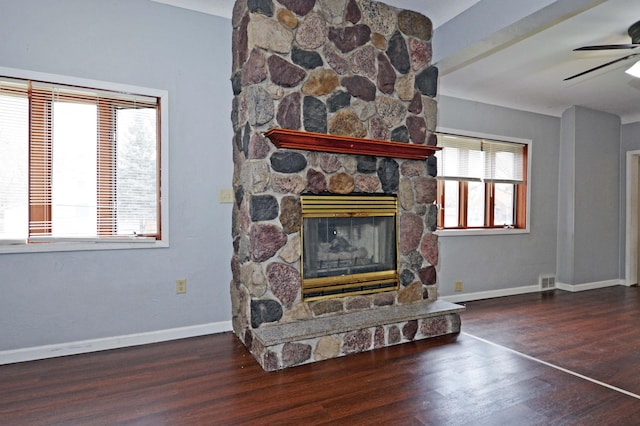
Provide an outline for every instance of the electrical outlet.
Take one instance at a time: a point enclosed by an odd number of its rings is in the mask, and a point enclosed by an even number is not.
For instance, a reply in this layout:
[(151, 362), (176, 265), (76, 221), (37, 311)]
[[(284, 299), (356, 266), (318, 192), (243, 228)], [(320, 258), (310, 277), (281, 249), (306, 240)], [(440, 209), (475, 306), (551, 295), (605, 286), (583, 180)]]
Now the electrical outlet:
[(219, 192), (219, 202), (222, 203), (233, 203), (234, 201), (234, 194), (232, 189), (220, 189)]
[(187, 286), (186, 288), (187, 282), (188, 281), (184, 278), (182, 279), (177, 279), (176, 282), (176, 294), (185, 294), (187, 291)]
[(463, 290), (463, 281), (456, 281), (455, 284), (455, 291), (458, 292), (462, 292)]

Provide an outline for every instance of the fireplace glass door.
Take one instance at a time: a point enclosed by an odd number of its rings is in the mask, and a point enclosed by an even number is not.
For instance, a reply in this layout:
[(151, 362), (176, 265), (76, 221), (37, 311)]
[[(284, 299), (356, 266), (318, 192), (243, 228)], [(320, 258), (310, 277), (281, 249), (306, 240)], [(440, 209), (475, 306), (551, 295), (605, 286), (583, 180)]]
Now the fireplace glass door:
[(302, 240), (303, 238), (302, 264), (303, 299), (310, 300), (334, 297), (341, 297), (351, 294), (364, 294), (397, 289), (397, 244), (396, 240), (397, 200), (392, 196), (368, 196), (302, 196), (303, 219)]

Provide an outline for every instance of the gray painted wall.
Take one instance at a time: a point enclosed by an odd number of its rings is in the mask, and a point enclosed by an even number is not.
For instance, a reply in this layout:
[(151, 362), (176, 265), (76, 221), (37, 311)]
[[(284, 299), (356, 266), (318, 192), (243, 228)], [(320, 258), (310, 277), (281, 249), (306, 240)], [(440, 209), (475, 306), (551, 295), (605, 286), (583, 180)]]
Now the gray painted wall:
[(566, 109), (561, 118), (561, 129), (559, 153), (559, 164), (563, 165), (559, 169), (559, 183), (557, 200), (558, 214), (557, 255), (557, 281), (563, 283), (573, 283), (574, 269), (574, 236), (575, 206), (574, 202), (575, 194), (575, 166), (575, 108)]
[(575, 174), (575, 215), (574, 284), (611, 280), (619, 278), (618, 263), (618, 245), (619, 218), (617, 208), (619, 204), (619, 185), (620, 175), (619, 164), (620, 130), (621, 122), (618, 116), (575, 106), (576, 111)]
[(530, 218), (530, 234), (467, 236), (440, 236), (439, 294), (445, 296), (454, 294), (454, 282), (460, 280), (464, 282), (464, 294), (490, 290), (497, 290), (537, 284), (539, 274), (555, 274), (557, 214), (556, 204), (558, 183), (558, 158), (560, 123), (558, 118), (440, 96), (439, 103), (439, 126), (444, 128), (531, 140), (530, 152), (532, 156)]
[[(25, 69), (162, 89), (169, 91), (170, 211), (170, 248), (0, 255), (0, 351), (218, 322), (230, 320), (229, 284), (231, 277), (229, 263), (232, 251), (231, 228), (231, 204), (217, 204), (217, 190), (231, 186), (232, 167), (230, 114), (232, 94), (229, 79), (231, 67), (231, 26), (229, 20), (180, 9), (146, 0), (56, 0), (0, 0), (0, 66)], [(175, 279), (187, 277), (189, 290), (186, 295), (175, 295)]]
[(562, 119), (561, 164), (568, 166), (561, 171), (559, 198), (559, 209), (560, 225), (558, 233), (558, 281), (568, 284), (581, 284), (620, 279), (619, 263), (620, 227), (619, 203), (620, 173), (619, 167), (620, 137), (620, 117), (581, 107), (572, 107), (564, 113)]

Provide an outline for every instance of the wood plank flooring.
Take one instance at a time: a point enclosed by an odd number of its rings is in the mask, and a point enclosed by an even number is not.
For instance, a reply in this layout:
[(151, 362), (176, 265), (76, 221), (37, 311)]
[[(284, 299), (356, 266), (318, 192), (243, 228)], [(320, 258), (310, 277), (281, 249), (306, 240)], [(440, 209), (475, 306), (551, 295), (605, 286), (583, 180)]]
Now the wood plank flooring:
[[(230, 425), (315, 424), (450, 425), (640, 425), (640, 399), (542, 363), (538, 359), (622, 389), (640, 395), (640, 288), (616, 287), (579, 293), (530, 294), (468, 303), (462, 318), (462, 332), (457, 339), (446, 338), (415, 342), (270, 373), (265, 373), (231, 333), (227, 333), (110, 351), (0, 366), (0, 425)], [(515, 350), (536, 359), (520, 356)]]
[(463, 329), (468, 333), (578, 373), (640, 395), (640, 373), (640, 358), (640, 289), (636, 287), (629, 288), (620, 286), (584, 292), (572, 293), (557, 291), (548, 294), (538, 293), (468, 303), (466, 315), (463, 319)]

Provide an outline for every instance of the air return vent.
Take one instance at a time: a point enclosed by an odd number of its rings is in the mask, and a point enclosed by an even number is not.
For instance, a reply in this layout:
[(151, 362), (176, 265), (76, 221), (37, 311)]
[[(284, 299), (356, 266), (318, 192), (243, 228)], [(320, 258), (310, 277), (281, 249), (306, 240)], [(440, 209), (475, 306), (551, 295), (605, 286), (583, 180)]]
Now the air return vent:
[(543, 291), (554, 290), (556, 287), (555, 280), (555, 276), (553, 275), (543, 275), (539, 276), (539, 282), (540, 290)]

